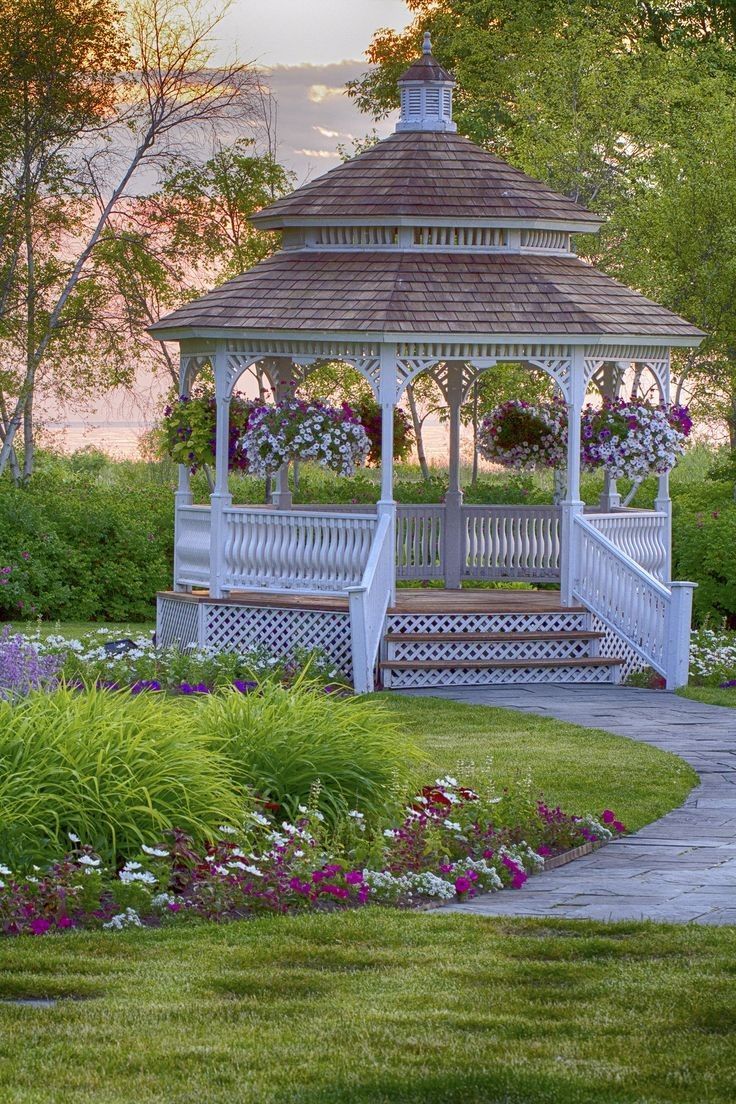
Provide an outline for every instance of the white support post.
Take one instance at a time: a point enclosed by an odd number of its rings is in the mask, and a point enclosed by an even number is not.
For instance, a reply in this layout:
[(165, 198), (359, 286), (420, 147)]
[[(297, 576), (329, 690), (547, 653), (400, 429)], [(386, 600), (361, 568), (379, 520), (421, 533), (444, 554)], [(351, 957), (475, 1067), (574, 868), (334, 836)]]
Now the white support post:
[(463, 394), (462, 369), (460, 364), (449, 364), (448, 370), (447, 396), (449, 409), (449, 457), (448, 488), (445, 498), (445, 504), (443, 534), (444, 543), (445, 587), (449, 589), (460, 589), (461, 585), (466, 549), (465, 535), (462, 524), (463, 495), (460, 477), (460, 455), (461, 407)]
[(658, 484), (658, 492), (655, 501), (655, 511), (665, 514), (664, 529), (665, 562), (662, 567), (662, 578), (668, 586), (672, 577), (672, 502), (669, 489), (669, 472), (659, 475)]
[(674, 690), (688, 684), (690, 640), (693, 592), (696, 584), (689, 582), (674, 582), (670, 584), (671, 599), (665, 624), (664, 637), (664, 665), (667, 690)]
[[(386, 514), (390, 515), (392, 532), (391, 547), (395, 548), (396, 518), (396, 506), (393, 489), (394, 413), (397, 397), (397, 378), (396, 345), (386, 345), (381, 346), (380, 363), (379, 392), (378, 398), (381, 409), (382, 425), (381, 448), (381, 494), (377, 507), (378, 518)], [(396, 574), (395, 567), (392, 576), (389, 604), (393, 605), (395, 601), (395, 584)]]
[[(175, 495), (174, 544), (174, 566), (173, 589), (178, 592), (191, 592), (192, 586), (178, 583), (179, 570), (178, 555), (180, 535), (180, 508), (192, 505), (193, 499), (191, 488), (189, 466), (179, 463), (178, 468), (178, 483)], [(190, 375), (190, 357), (180, 352), (179, 383), (179, 398), (189, 398), (191, 382)]]
[[(293, 371), (291, 361), (287, 358), (273, 358), (274, 367), (273, 371), (276, 377), (275, 399), (278, 403), (291, 397), (293, 382)], [(289, 486), (289, 464), (287, 463), (281, 466), (277, 474), (276, 486), (271, 497), (272, 503), (277, 509), (290, 510), (293, 505), (293, 496)]]
[(225, 511), (232, 503), (228, 482), (229, 446), (229, 419), (230, 397), (227, 375), (227, 354), (225, 342), (218, 342), (214, 359), (216, 415), (215, 486), (210, 498), (211, 506), (210, 546), (210, 597), (217, 598), (224, 597), (228, 589), (224, 585), (225, 558), (224, 553), (226, 536)]
[[(672, 503), (670, 493), (670, 472), (659, 475), (657, 496), (655, 500), (655, 510), (666, 515), (664, 526), (665, 562), (663, 566), (663, 579), (668, 585), (672, 577)], [(663, 378), (660, 381), (660, 395), (662, 403), (668, 403), (670, 399), (670, 359), (668, 350)]]
[(561, 602), (563, 606), (571, 606), (574, 600), (573, 591), (578, 570), (577, 555), (578, 546), (575, 519), (583, 510), (584, 505), (580, 496), (581, 440), (581, 416), (585, 391), (584, 368), (584, 351), (576, 348), (572, 355), (567, 393), (568, 429), (567, 464), (567, 486), (565, 498), (561, 504)]
[[(619, 384), (623, 375), (621, 362), (607, 362), (603, 367), (603, 396), (614, 400), (618, 395)], [(618, 491), (617, 480), (605, 471), (603, 490), (600, 497), (599, 504), (602, 512), (611, 512), (621, 506), (621, 497)]]

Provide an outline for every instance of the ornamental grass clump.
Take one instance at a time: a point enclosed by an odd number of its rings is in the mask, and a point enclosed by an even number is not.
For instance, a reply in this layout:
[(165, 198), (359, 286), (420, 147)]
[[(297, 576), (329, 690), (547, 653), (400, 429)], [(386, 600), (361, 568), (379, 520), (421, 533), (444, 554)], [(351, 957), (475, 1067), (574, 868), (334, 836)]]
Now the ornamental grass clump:
[(288, 689), (274, 682), (263, 682), (255, 694), (225, 693), (198, 699), (186, 723), (205, 740), (214, 739), (237, 784), (278, 805), (290, 817), (300, 804), (306, 804), (316, 782), (320, 784), (317, 809), (332, 822), (350, 809), (358, 808), (370, 818), (378, 818), (393, 810), (415, 776), (421, 754), (392, 720), (381, 702), (324, 693), (322, 687), (304, 679)]
[(14, 702), (0, 701), (0, 854), (6, 862), (40, 862), (64, 850), (69, 832), (83, 840), (107, 861), (137, 852), (143, 844), (155, 842), (167, 828), (179, 827), (199, 841), (207, 840), (219, 823), (241, 820), (247, 803), (230, 774), (229, 764), (201, 731), (182, 722), (181, 707), (157, 694), (114, 692), (92, 688), (82, 692), (66, 687), (50, 693), (35, 692)]

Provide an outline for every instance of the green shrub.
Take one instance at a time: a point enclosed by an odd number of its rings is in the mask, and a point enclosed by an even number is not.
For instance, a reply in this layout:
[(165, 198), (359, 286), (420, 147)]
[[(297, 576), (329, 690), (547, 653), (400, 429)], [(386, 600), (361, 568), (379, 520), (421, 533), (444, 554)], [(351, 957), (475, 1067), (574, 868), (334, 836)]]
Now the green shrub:
[(82, 471), (54, 461), (42, 467), (28, 488), (15, 488), (6, 480), (0, 481), (0, 532), (2, 536), (1, 568), (6, 568), (0, 588), (0, 619), (42, 618), (48, 620), (147, 621), (153, 617), (156, 591), (170, 586), (173, 549), (173, 497), (171, 485), (142, 480), (122, 464)]
[(15, 705), (0, 700), (0, 854), (5, 862), (38, 862), (66, 851), (70, 831), (109, 861), (136, 853), (142, 844), (154, 844), (166, 828), (177, 826), (202, 841), (221, 823), (238, 823), (243, 813), (243, 799), (229, 775), (228, 764), (212, 745), (207, 728), (190, 726), (193, 710), (186, 702), (165, 700), (161, 695), (117, 693), (92, 689), (84, 693), (65, 688), (51, 693), (35, 692)]
[(281, 805), (289, 816), (295, 815), (298, 804), (306, 805), (317, 781), (322, 785), (317, 796), (311, 797), (322, 814), (331, 819), (357, 808), (370, 817), (380, 817), (408, 792), (419, 762), (419, 753), (392, 721), (383, 703), (368, 698), (341, 698), (304, 683), (288, 690), (274, 683), (264, 683), (257, 694), (224, 693), (200, 701), (190, 723), (203, 740), (214, 738), (222, 754), (228, 759), (235, 782)]

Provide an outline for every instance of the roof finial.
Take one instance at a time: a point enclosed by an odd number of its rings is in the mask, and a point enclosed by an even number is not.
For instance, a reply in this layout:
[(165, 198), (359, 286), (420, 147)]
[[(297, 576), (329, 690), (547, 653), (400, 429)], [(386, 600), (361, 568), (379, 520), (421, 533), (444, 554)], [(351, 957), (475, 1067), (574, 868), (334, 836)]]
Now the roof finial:
[(431, 54), (431, 36), (430, 31), (424, 31), (423, 42), (423, 54)]

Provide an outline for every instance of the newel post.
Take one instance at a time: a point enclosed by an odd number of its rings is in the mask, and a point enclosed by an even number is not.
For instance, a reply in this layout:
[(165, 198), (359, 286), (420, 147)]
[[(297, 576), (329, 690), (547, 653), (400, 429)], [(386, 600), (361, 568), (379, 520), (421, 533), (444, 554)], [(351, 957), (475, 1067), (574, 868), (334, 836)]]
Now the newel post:
[[(173, 589), (178, 592), (191, 592), (191, 585), (179, 583), (179, 567), (180, 547), (182, 536), (182, 519), (179, 511), (184, 507), (191, 506), (193, 502), (190, 479), (189, 466), (179, 463), (178, 468), (178, 483), (175, 495), (174, 542), (174, 564)], [(189, 398), (191, 386), (191, 377), (190, 370), (192, 358), (180, 352), (179, 383), (179, 398)]]
[(693, 592), (697, 584), (690, 582), (670, 582), (671, 598), (665, 622), (664, 643), (664, 665), (667, 690), (673, 690), (686, 685), (688, 681)]
[(578, 541), (575, 520), (583, 511), (584, 505), (581, 499), (580, 484), (581, 454), (581, 417), (585, 392), (584, 363), (584, 350), (577, 347), (572, 353), (567, 393), (568, 433), (567, 456), (567, 485), (565, 498), (561, 504), (561, 604), (570, 607), (574, 601), (574, 590), (578, 574)]
[(449, 364), (448, 369), (447, 398), (449, 409), (449, 457), (448, 488), (445, 499), (443, 535), (444, 541), (444, 565), (445, 585), (446, 589), (461, 589), (465, 555), (465, 535), (462, 524), (463, 495), (460, 476), (460, 453), (461, 409), (463, 393), (462, 367), (458, 364)]
[(210, 596), (216, 598), (224, 597), (229, 589), (225, 584), (226, 564), (225, 558), (226, 528), (226, 510), (231, 506), (232, 498), (229, 492), (228, 476), (229, 458), (229, 420), (230, 394), (226, 345), (219, 341), (214, 359), (216, 414), (215, 487), (210, 497)]

